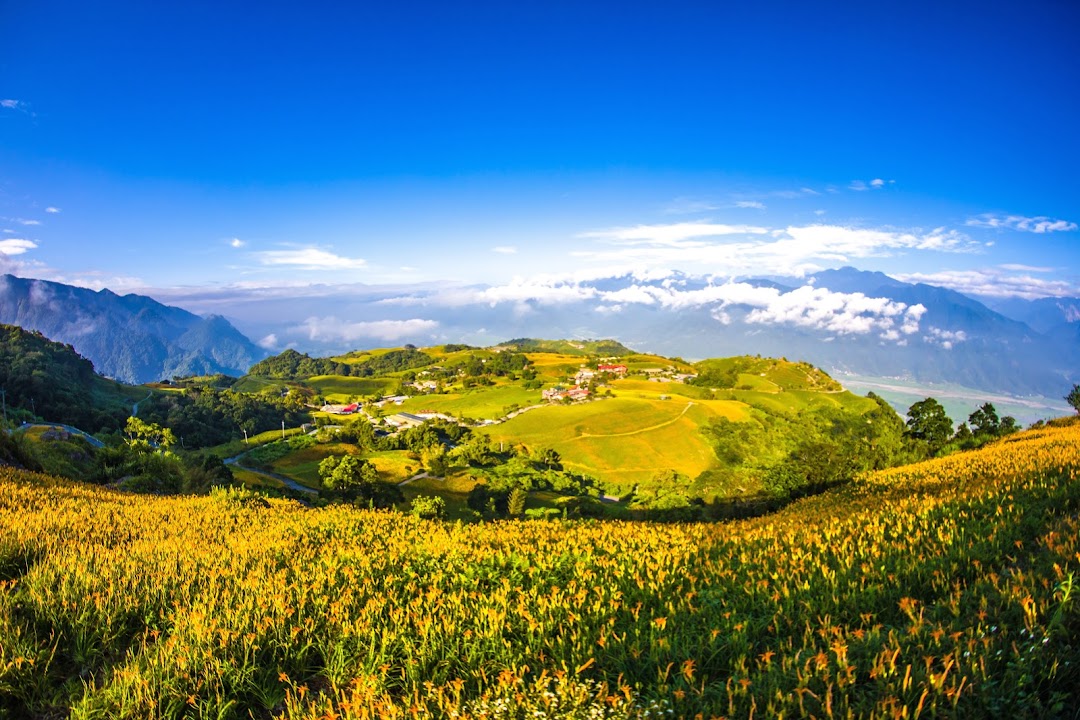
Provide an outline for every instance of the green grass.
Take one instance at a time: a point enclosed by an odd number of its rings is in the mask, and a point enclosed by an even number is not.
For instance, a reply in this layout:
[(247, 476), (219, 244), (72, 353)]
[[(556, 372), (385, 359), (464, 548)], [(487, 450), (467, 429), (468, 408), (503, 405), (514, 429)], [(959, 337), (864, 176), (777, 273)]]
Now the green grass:
[(570, 406), (550, 406), (531, 411), (502, 424), (483, 429), (493, 440), (524, 444), (527, 448), (551, 447), (559, 452), (568, 468), (598, 477), (606, 488), (619, 491), (630, 490), (635, 483), (646, 483), (658, 472), (670, 469), (693, 478), (711, 467), (717, 462), (710, 443), (698, 431), (699, 424), (719, 415), (718, 409), (740, 412), (733, 403), (690, 404), (685, 400), (667, 400), (618, 397)]
[(269, 390), (278, 389), (286, 385), (284, 380), (247, 375), (238, 380), (231, 388), (236, 392), (256, 394)]
[[(480, 419), (495, 419), (503, 416), (507, 407), (515, 404), (521, 406), (540, 404), (542, 400), (540, 390), (526, 390), (518, 384), (506, 384), (493, 387), (471, 389), (462, 393), (432, 394), (412, 397), (400, 406), (395, 406), (394, 412), (416, 412), (427, 410), (457, 416)], [(384, 415), (391, 414), (390, 408), (385, 408)]]
[(246, 487), (254, 489), (264, 488), (277, 489), (282, 489), (285, 485), (278, 480), (270, 477), (244, 469), (233, 466), (231, 469), (235, 480), (241, 483)]
[(356, 446), (345, 443), (323, 443), (296, 450), (274, 461), (271, 466), (272, 471), (293, 479), (309, 487), (320, 488), (319, 463), (330, 455), (359, 454), (374, 465), (383, 481), (395, 484), (421, 471), (421, 461), (410, 458), (406, 451), (378, 451), (367, 453), (361, 453)]
[(400, 487), (407, 503), (411, 503), (414, 498), (421, 495), (435, 495), (443, 498), (446, 503), (447, 520), (454, 521), (458, 520), (469, 521), (475, 520), (475, 514), (467, 503), (468, 494), (476, 484), (476, 480), (469, 474), (458, 472), (446, 478), (421, 478)]
[[(247, 442), (243, 438), (202, 450), (201, 452), (223, 459), (236, 456), (265, 444), (282, 439), (282, 430), (271, 430), (248, 437)], [(284, 433), (287, 438), (303, 433), (302, 428), (287, 428)]]
[(328, 376), (312, 376), (304, 381), (305, 385), (311, 388), (331, 402), (345, 402), (364, 397), (388, 393), (396, 387), (398, 381), (388, 378), (370, 378), (348, 377), (332, 375)]
[(625, 364), (630, 372), (640, 371), (647, 369), (667, 369), (674, 366), (675, 371), (681, 373), (694, 373), (694, 367), (689, 363), (657, 355), (635, 353), (616, 360), (611, 364)]
[(383, 481), (396, 484), (413, 476), (423, 470), (421, 462), (409, 456), (409, 451), (376, 451), (364, 455), (377, 469)]

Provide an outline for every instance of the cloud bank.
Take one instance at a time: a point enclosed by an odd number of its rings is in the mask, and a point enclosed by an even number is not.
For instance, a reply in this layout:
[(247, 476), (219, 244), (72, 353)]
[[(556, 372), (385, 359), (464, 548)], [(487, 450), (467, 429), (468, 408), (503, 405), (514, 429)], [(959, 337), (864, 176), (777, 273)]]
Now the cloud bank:
[(1001, 216), (993, 214), (984, 214), (968, 219), (965, 224), (971, 227), (998, 229), (1008, 229), (1039, 234), (1043, 234), (1053, 232), (1074, 231), (1078, 229), (1077, 223), (1059, 219), (1055, 219), (1044, 216), (1028, 217), (1017, 215), (1011, 215)]
[(364, 268), (367, 264), (365, 259), (343, 257), (322, 249), (314, 247), (306, 247), (301, 249), (289, 250), (259, 251), (253, 254), (264, 266), (290, 266), (303, 270), (336, 270)]
[(352, 342), (364, 339), (372, 339), (390, 342), (396, 342), (403, 339), (430, 336), (439, 326), (438, 321), (423, 319), (363, 321), (359, 322), (348, 322), (332, 316), (326, 317), (310, 317), (300, 325), (290, 329), (307, 336), (312, 342)]

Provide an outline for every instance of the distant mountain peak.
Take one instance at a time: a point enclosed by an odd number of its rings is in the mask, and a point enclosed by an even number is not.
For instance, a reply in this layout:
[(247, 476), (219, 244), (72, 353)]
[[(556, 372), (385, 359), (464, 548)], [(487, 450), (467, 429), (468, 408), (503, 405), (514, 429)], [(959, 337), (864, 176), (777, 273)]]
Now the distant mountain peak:
[(0, 322), (38, 331), (52, 340), (69, 344), (92, 362), (99, 373), (125, 382), (142, 383), (180, 375), (223, 373), (241, 376), (250, 365), (266, 356), (266, 352), (253, 343), (221, 316), (201, 317), (180, 308), (162, 304), (148, 297), (135, 294), (120, 296), (107, 288), (99, 291), (48, 281), (4, 275), (0, 284)]

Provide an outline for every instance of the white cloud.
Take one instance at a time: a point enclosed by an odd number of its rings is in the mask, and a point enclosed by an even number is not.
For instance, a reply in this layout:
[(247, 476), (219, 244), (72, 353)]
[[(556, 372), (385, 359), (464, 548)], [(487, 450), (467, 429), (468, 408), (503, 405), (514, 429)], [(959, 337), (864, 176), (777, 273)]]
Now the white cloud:
[(246, 245), (245, 241), (235, 237), (229, 240), (229, 245), (234, 248), (240, 248)]
[(547, 280), (528, 280), (516, 279), (509, 284), (491, 287), (471, 293), (478, 302), (494, 306), (503, 302), (523, 303), (529, 301), (533, 301), (544, 304), (556, 304), (581, 301), (595, 297), (596, 293), (594, 289), (572, 283), (554, 282)]
[(1008, 263), (997, 266), (1006, 271), (1024, 272), (1047, 273), (1052, 272), (1056, 269), (1052, 267), (1046, 267), (1032, 266), (1023, 264)]
[(796, 199), (808, 196), (816, 196), (821, 194), (820, 192), (808, 187), (802, 187), (797, 190), (781, 190), (770, 193), (771, 196), (787, 199)]
[(16, 111), (30, 116), (35, 118), (35, 114), (31, 109), (30, 105), (24, 101), (9, 98), (7, 99), (0, 99), (0, 108)]
[(35, 219), (13, 218), (2, 218), (2, 219), (19, 224), (25, 226), (37, 226), (41, 225), (41, 221)]
[(681, 197), (675, 199), (664, 208), (662, 212), (670, 215), (691, 214), (710, 211), (719, 209), (717, 205), (710, 201)]
[(348, 342), (366, 338), (392, 342), (405, 338), (427, 336), (439, 327), (438, 321), (423, 319), (363, 321), (352, 323), (330, 316), (321, 318), (311, 316), (301, 325), (292, 329), (307, 335), (310, 340), (326, 342), (343, 341)]
[[(1074, 296), (1080, 294), (1080, 288), (1066, 281), (1034, 277), (1029, 274), (1009, 274), (1002, 270), (1008, 270), (1004, 267), (957, 271), (949, 270), (930, 273), (894, 274), (895, 279), (912, 283), (924, 283), (949, 288), (965, 294), (990, 297), (1015, 297), (1027, 299)], [(1044, 271), (1041, 267), (1035, 271)]]
[(278, 338), (276, 334), (270, 333), (258, 341), (257, 344), (261, 347), (268, 350), (272, 350), (278, 347)]
[(261, 251), (254, 254), (263, 265), (274, 266), (293, 266), (306, 270), (332, 270), (357, 269), (365, 267), (367, 263), (364, 259), (343, 257), (321, 249), (312, 247), (294, 250)]
[(839, 334), (861, 334), (877, 331), (893, 334), (884, 339), (899, 339), (900, 333), (911, 334), (918, 330), (919, 320), (927, 309), (921, 305), (912, 306), (885, 298), (872, 298), (859, 293), (840, 293), (807, 285), (785, 293), (774, 287), (764, 287), (738, 282), (733, 282), (686, 291), (646, 286), (637, 286), (601, 294), (601, 300), (625, 303), (635, 302), (647, 304), (659, 303), (663, 307), (676, 310), (715, 304), (713, 315), (721, 324), (730, 324), (732, 320), (728, 309), (738, 306), (750, 307), (746, 322), (754, 324), (782, 324), (806, 327)]
[(806, 254), (810, 257), (837, 259), (876, 257), (887, 257), (895, 250), (930, 250), (944, 252), (976, 252), (979, 246), (966, 235), (957, 231), (938, 228), (925, 232), (919, 230), (903, 231), (888, 229), (869, 229), (830, 225), (813, 225), (787, 228), (786, 233), (790, 238), (790, 242), (781, 241), (776, 244), (786, 251)]
[(14, 238), (10, 239), (0, 240), (0, 254), (7, 256), (20, 255), (39, 246), (34, 241), (20, 238)]
[(603, 265), (603, 272), (593, 271), (593, 277), (608, 277), (653, 268), (694, 268), (697, 274), (732, 276), (778, 274), (798, 277), (828, 267), (851, 263), (859, 258), (888, 257), (911, 251), (976, 253), (983, 247), (961, 232), (939, 228), (928, 231), (918, 230), (870, 229), (821, 224), (774, 229), (752, 226), (681, 223), (673, 225), (643, 226), (588, 232), (580, 237), (601, 239), (602, 243), (591, 247), (585, 245), (570, 254), (580, 260), (579, 267), (589, 262)]
[(493, 307), (503, 303), (513, 304), (516, 314), (525, 315), (535, 306), (591, 301), (599, 303), (593, 310), (603, 313), (621, 312), (628, 306), (647, 305), (674, 311), (711, 306), (713, 318), (724, 324), (733, 323), (732, 309), (738, 307), (749, 311), (744, 320), (751, 324), (782, 324), (812, 328), (840, 335), (879, 332), (885, 340), (897, 341), (918, 331), (920, 319), (927, 309), (921, 305), (912, 306), (885, 298), (871, 298), (859, 293), (839, 293), (808, 285), (786, 293), (774, 287), (761, 287), (741, 282), (731, 282), (684, 290), (670, 283), (660, 285), (640, 284), (642, 280), (616, 290), (603, 290), (570, 280), (536, 279), (518, 279), (509, 284), (482, 289), (466, 288), (443, 290), (424, 297), (411, 296), (386, 300), (384, 304), (454, 306), (487, 304)]
[(884, 298), (871, 298), (859, 293), (836, 293), (823, 288), (804, 286), (787, 293), (778, 294), (765, 305), (752, 311), (747, 317), (747, 323), (785, 324), (821, 330), (839, 335), (881, 332), (883, 340), (898, 339), (897, 324), (904, 333), (913, 325), (917, 328), (919, 319), (925, 310), (922, 306), (911, 306)]
[(868, 182), (861, 180), (854, 180), (848, 185), (848, 189), (860, 192), (871, 190), (877, 190), (882, 188), (887, 184), (891, 184), (895, 182), (891, 180), (887, 182), (881, 178), (874, 178)]
[(516, 246), (497, 246), (492, 248), (491, 247), (492, 252), (503, 254), (516, 254), (518, 250)]
[(928, 330), (928, 334), (923, 336), (923, 340), (929, 344), (936, 344), (947, 350), (952, 349), (955, 344), (963, 342), (968, 339), (965, 331), (948, 331), (937, 327), (931, 326)]
[(1000, 216), (988, 213), (966, 220), (966, 226), (995, 229), (1009, 229), (1040, 234), (1051, 232), (1072, 231), (1079, 229), (1077, 223), (1059, 219), (1054, 219), (1044, 216), (1028, 217), (1015, 215)]
[(57, 214), (61, 212), (61, 209), (53, 206), (45, 207), (45, 212), (51, 214)]
[(752, 209), (765, 210), (767, 206), (763, 202), (757, 201), (737, 201), (733, 204), (736, 208), (745, 209)]
[(768, 232), (767, 228), (745, 225), (730, 225), (705, 221), (656, 225), (641, 225), (630, 227), (619, 227), (580, 233), (577, 237), (617, 241), (625, 243), (646, 243), (676, 245), (695, 238), (701, 238), (731, 235), (762, 235)]

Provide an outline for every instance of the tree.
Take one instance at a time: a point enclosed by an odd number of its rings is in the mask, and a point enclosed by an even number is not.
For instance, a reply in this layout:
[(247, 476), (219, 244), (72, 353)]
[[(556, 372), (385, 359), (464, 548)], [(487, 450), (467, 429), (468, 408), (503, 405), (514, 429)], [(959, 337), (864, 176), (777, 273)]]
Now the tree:
[(551, 470), (562, 470), (561, 455), (552, 448), (537, 448), (533, 453), (536, 462)]
[(421, 452), (421, 461), (429, 474), (439, 477), (444, 477), (447, 473), (449, 469), (445, 447), (441, 444), (435, 444), (424, 448)]
[(428, 519), (441, 519), (445, 516), (446, 506), (445, 500), (442, 497), (421, 495), (415, 498), (412, 503), (411, 513), (418, 517)]
[(133, 416), (128, 418), (124, 428), (131, 442), (141, 441), (165, 451), (176, 444), (176, 439), (171, 429), (162, 427), (153, 423), (147, 423)]
[(327, 456), (319, 463), (319, 474), (323, 485), (332, 492), (347, 500), (374, 499), (377, 494), (378, 474), (373, 465), (368, 461), (353, 455)]
[(926, 444), (930, 454), (936, 454), (948, 441), (953, 433), (953, 423), (946, 413), (945, 409), (936, 399), (929, 397), (912, 405), (909, 409), (907, 415), (907, 436)]
[(974, 435), (979, 436), (993, 437), (998, 435), (1000, 430), (1000, 421), (995, 408), (992, 404), (988, 402), (982, 405), (969, 415), (968, 421)]
[(508, 515), (512, 517), (520, 517), (524, 515), (527, 496), (527, 491), (520, 487), (515, 487), (509, 496), (508, 503)]
[(1071, 390), (1064, 398), (1071, 407), (1080, 415), (1080, 385), (1074, 384)]
[(866, 454), (867, 469), (881, 469), (895, 465), (901, 454), (903, 442), (904, 422), (888, 402), (871, 391), (866, 397), (875, 401), (877, 406), (865, 415), (867, 436), (867, 447), (862, 452)]

